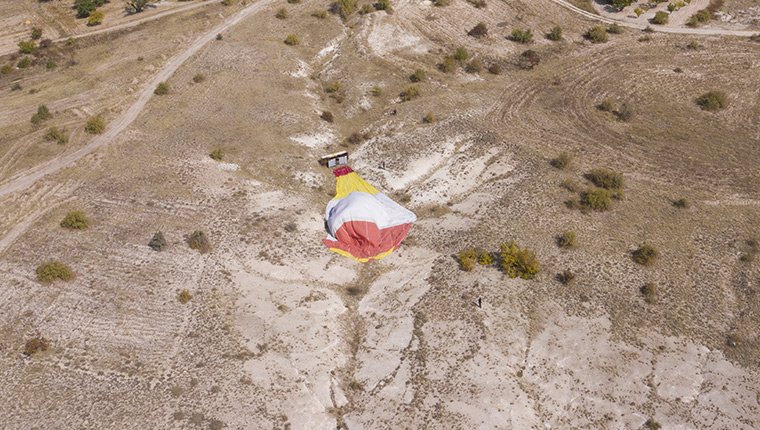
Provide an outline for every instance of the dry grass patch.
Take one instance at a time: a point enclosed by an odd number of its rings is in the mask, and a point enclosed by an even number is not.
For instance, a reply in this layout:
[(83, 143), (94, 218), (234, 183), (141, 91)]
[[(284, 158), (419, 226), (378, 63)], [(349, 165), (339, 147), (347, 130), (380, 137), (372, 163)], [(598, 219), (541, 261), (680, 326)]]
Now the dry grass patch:
[(52, 260), (39, 265), (36, 270), (36, 275), (39, 282), (48, 284), (58, 280), (66, 282), (73, 280), (75, 276), (74, 273), (70, 267), (60, 261)]

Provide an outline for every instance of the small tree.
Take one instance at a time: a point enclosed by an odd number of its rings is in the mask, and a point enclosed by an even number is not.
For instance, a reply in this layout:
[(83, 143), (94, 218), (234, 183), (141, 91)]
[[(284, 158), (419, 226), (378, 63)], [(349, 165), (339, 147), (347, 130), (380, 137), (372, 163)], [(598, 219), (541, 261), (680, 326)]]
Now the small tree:
[(74, 278), (74, 272), (66, 265), (59, 261), (53, 260), (44, 263), (37, 267), (36, 272), (38, 281), (44, 283), (48, 284), (58, 280), (68, 282)]
[(30, 121), (34, 125), (38, 125), (43, 122), (48, 120), (53, 117), (46, 105), (39, 105), (37, 111), (32, 117)]
[(534, 279), (540, 270), (540, 264), (533, 251), (526, 249), (521, 249), (515, 242), (511, 241), (500, 245), (501, 266), (505, 273), (511, 278)]
[(97, 116), (90, 117), (87, 122), (84, 129), (87, 133), (92, 134), (102, 134), (105, 130), (106, 126), (106, 122), (104, 118), (99, 115), (95, 115)]
[(666, 12), (662, 11), (658, 11), (655, 15), (651, 20), (652, 24), (662, 25), (667, 24), (669, 19), (669, 14)]
[(155, 251), (159, 252), (164, 250), (167, 246), (167, 242), (162, 232), (158, 230), (153, 236), (149, 242), (148, 246)]
[(149, 2), (148, 0), (127, 0), (125, 4), (125, 11), (129, 14), (133, 14), (142, 12), (147, 6)]
[(510, 39), (513, 41), (524, 44), (531, 43), (533, 39), (533, 35), (531, 29), (513, 29)]
[(563, 39), (563, 31), (561, 27), (557, 26), (554, 26), (550, 31), (550, 32), (546, 34), (546, 38), (549, 40), (554, 41), (559, 41)]
[(607, 31), (602, 25), (598, 25), (593, 27), (585, 33), (584, 37), (589, 40), (593, 43), (606, 43), (608, 40), (608, 36)]
[(170, 88), (167, 82), (160, 82), (154, 90), (154, 94), (159, 95), (165, 95), (169, 93), (170, 92)]

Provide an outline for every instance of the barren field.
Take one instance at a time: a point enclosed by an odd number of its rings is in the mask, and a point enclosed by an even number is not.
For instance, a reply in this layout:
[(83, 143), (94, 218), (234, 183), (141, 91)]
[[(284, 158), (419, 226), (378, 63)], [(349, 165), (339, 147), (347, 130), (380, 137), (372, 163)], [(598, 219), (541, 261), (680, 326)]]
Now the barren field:
[[(163, 2), (141, 14), (123, 16), (97, 34), (74, 20), (70, 2), (22, 0), (0, 9), (0, 37), (13, 51), (0, 58), (0, 97), (0, 399), (3, 429), (752, 429), (760, 426), (760, 42), (747, 37), (755, 24), (710, 23), (695, 33), (677, 21), (668, 27), (675, 33), (638, 31), (634, 18), (584, 15), (553, 0), (489, 1), (484, 7), (462, 0), (438, 7), (427, 1), (391, 0), (392, 11), (359, 9), (341, 18), (323, 1)], [(334, 177), (315, 160), (337, 150), (349, 150), (353, 169), (419, 217), (401, 248), (383, 260), (361, 264), (332, 253), (323, 246), (325, 206), (335, 193)], [(493, 252), (510, 240), (535, 252), (541, 268), (535, 279), (510, 278), (497, 261), (465, 270), (458, 253), (470, 247)], [(625, 178), (606, 210), (593, 210), (585, 199), (595, 189), (587, 173), (609, 168)], [(44, 22), (43, 36), (57, 41), (28, 55), (16, 52), (18, 41), (28, 39), (25, 21)], [(46, 282), (37, 268), (54, 259), (72, 270), (72, 279)], [(598, 44), (584, 36), (590, 28), (617, 20), (623, 28)], [(209, 253), (190, 248), (187, 237), (199, 229), (210, 240)], [(63, 228), (71, 211), (86, 213), (87, 228)], [(187, 8), (124, 28), (115, 25), (153, 16), (165, 8)], [(720, 107), (706, 111), (696, 102), (712, 90)], [(637, 249), (647, 243), (658, 256), (637, 265)], [(726, 13), (752, 10), (752, 2), (725, 1)], [(99, 114), (106, 122), (101, 134), (93, 133), (87, 122)], [(121, 16), (123, 1), (110, 0), (105, 16)], [(167, 241), (159, 253), (148, 245), (159, 230)], [(558, 235), (574, 232), (575, 246), (558, 246)], [(533, 30), (530, 42), (518, 43), (514, 30)], [(467, 33), (481, 21), (488, 30), (481, 38)], [(66, 133), (66, 143), (49, 137), (52, 126)], [(545, 37), (557, 25), (563, 30), (559, 41)], [(46, 105), (51, 118), (29, 121)]]

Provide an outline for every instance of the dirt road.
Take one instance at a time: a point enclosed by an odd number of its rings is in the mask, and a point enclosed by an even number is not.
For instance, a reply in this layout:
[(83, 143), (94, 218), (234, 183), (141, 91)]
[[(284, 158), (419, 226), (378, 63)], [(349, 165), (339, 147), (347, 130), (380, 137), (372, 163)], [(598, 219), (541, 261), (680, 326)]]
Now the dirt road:
[[(79, 39), (87, 37), (125, 29), (133, 27), (177, 13), (183, 12), (217, 3), (222, 0), (208, 0), (195, 3), (191, 3), (174, 7), (158, 13), (112, 26), (102, 28), (84, 33), (61, 37), (53, 41), (56, 43), (64, 42), (70, 39)], [(0, 56), (11, 54), (17, 52), (18, 48), (15, 42), (0, 48)]]
[(581, 9), (568, 3), (564, 0), (551, 0), (551, 1), (568, 9), (587, 18), (609, 24), (616, 23), (621, 26), (631, 28), (642, 30), (647, 27), (651, 27), (656, 32), (680, 34), (705, 35), (714, 35), (729, 36), (748, 37), (758, 33), (755, 31), (716, 29), (700, 28), (651, 26), (631, 23), (619, 20), (612, 19), (595, 14)]
[(152, 96), (155, 88), (159, 83), (165, 81), (189, 58), (196, 53), (207, 43), (214, 39), (217, 34), (221, 33), (250, 15), (259, 11), (269, 4), (272, 0), (261, 0), (249, 6), (230, 17), (198, 38), (184, 51), (169, 60), (165, 66), (146, 84), (133, 104), (119, 117), (112, 121), (104, 133), (96, 137), (85, 146), (73, 152), (56, 159), (49, 161), (17, 175), (0, 186), (0, 197), (29, 188), (37, 181), (43, 177), (70, 165), (99, 148), (109, 143), (136, 119)]

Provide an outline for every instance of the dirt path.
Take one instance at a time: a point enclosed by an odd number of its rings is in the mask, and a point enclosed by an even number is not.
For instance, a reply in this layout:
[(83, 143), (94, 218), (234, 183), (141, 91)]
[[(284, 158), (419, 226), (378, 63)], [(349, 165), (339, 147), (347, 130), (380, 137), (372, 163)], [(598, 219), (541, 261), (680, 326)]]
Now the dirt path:
[[(200, 2), (187, 4), (174, 7), (158, 13), (141, 18), (129, 21), (109, 27), (100, 28), (100, 29), (84, 33), (61, 37), (53, 40), (56, 43), (64, 42), (69, 39), (78, 39), (133, 27), (148, 22), (174, 14), (210, 5), (223, 0), (209, 0)], [(11, 54), (19, 50), (15, 42), (0, 49), (0, 56)]]
[[(717, 29), (695, 28), (682, 27), (680, 28), (672, 27), (664, 27), (655, 25), (650, 27), (657, 32), (679, 34), (706, 35), (734, 36), (743, 37), (749, 37), (759, 32), (754, 31)], [(616, 23), (621, 26), (642, 30), (650, 25), (645, 25), (618, 20), (605, 17), (583, 10), (566, 2), (565, 0), (551, 0), (551, 1), (587, 18), (609, 24)]]
[(44, 163), (17, 175), (0, 186), (0, 197), (27, 189), (40, 179), (74, 163), (83, 157), (91, 153), (100, 147), (108, 144), (136, 119), (152, 96), (155, 88), (159, 83), (165, 81), (188, 59), (219, 34), (252, 14), (261, 10), (273, 0), (262, 0), (252, 4), (224, 21), (201, 36), (183, 52), (170, 59), (167, 63), (146, 85), (139, 94), (137, 100), (119, 117), (111, 121), (108, 127), (104, 133), (96, 137), (85, 146), (73, 152), (56, 159)]

